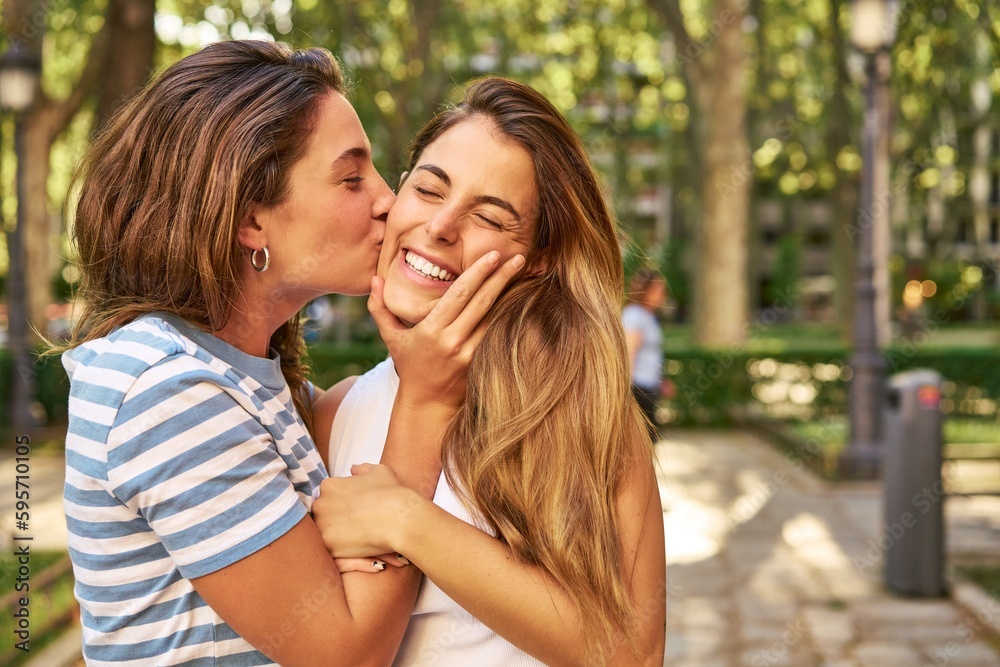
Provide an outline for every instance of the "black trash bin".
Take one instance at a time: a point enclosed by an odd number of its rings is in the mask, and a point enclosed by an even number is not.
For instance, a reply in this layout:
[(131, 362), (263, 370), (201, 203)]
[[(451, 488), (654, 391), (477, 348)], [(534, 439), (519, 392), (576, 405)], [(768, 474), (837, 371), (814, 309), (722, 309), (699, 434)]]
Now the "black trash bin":
[(943, 513), (944, 492), (942, 478), (942, 416), (941, 407), (942, 377), (934, 370), (912, 370), (894, 376), (889, 380), (885, 422), (886, 446), (883, 470), (884, 482), (884, 519), (882, 543), (886, 545), (884, 578), (887, 589), (902, 595), (928, 597), (946, 594)]

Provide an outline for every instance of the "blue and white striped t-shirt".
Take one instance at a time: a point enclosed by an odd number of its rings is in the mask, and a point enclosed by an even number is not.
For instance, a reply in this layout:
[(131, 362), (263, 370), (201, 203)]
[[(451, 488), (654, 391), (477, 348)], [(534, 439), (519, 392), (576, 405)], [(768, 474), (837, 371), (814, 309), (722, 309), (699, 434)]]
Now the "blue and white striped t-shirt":
[(327, 472), (308, 432), (296, 412), (278, 360), (253, 357), (171, 315), (146, 315), (106, 336), (64, 353), (63, 363), (71, 382), (66, 450), (67, 468), (64, 501), (76, 586), (84, 631), (84, 654), (89, 665), (252, 665), (273, 663), (234, 632), (201, 598), (188, 580), (217, 571), (265, 547), (296, 525), (307, 513)]

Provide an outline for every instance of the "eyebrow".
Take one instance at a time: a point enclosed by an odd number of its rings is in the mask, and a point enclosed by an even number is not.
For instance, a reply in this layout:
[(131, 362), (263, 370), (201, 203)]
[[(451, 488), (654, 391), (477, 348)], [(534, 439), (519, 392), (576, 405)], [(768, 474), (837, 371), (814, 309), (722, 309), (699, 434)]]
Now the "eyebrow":
[(363, 147), (354, 147), (346, 150), (332, 162), (332, 168), (336, 168), (343, 162), (353, 159), (366, 159), (370, 154), (368, 149)]
[[(476, 203), (493, 205), (503, 209), (510, 213), (518, 222), (522, 222), (522, 217), (511, 203), (503, 199), (494, 196), (486, 195), (481, 195), (474, 198)], [(447, 173), (437, 166), (432, 164), (425, 164), (417, 167), (416, 170), (425, 170), (430, 172), (444, 182), (446, 186), (451, 187), (451, 180)]]

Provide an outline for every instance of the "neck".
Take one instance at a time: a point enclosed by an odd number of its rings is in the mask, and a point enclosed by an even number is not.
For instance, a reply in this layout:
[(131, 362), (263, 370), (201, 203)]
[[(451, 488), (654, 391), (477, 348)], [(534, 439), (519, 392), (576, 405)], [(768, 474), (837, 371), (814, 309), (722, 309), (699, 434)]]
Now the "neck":
[(248, 355), (266, 358), (270, 357), (270, 341), (272, 336), (279, 327), (290, 319), (304, 306), (284, 303), (272, 294), (255, 295), (248, 293), (249, 290), (240, 294), (228, 320), (223, 328), (212, 333)]
[(269, 357), (269, 343), (272, 336), (277, 327), (272, 327), (270, 323), (262, 322), (260, 318), (243, 313), (233, 312), (226, 325), (221, 329), (213, 332), (215, 336), (225, 341), (245, 353), (254, 356), (265, 358)]

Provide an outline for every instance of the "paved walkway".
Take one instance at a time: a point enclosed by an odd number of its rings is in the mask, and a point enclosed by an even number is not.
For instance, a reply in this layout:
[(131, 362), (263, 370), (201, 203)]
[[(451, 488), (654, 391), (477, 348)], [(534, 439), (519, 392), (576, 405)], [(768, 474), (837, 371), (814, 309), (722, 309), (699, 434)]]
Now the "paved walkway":
[[(968, 584), (956, 584), (952, 599), (913, 600), (893, 597), (881, 586), (881, 550), (877, 547), (881, 520), (881, 486), (876, 483), (827, 484), (793, 468), (780, 454), (754, 437), (737, 432), (669, 431), (657, 446), (668, 551), (668, 633), (666, 665), (681, 667), (766, 667), (786, 665), (797, 667), (1000, 667), (996, 627), (1000, 627), (1000, 604)], [(950, 557), (1000, 555), (1000, 499), (948, 499), (945, 508)]]
[[(830, 485), (794, 468), (769, 446), (752, 436), (738, 432), (669, 431), (657, 447), (668, 551), (668, 619), (667, 666), (685, 667), (1000, 667), (1000, 605), (975, 587), (956, 582), (951, 599), (907, 600), (887, 595), (881, 584), (881, 552), (877, 545), (881, 523), (881, 485), (872, 483)], [(1000, 498), (947, 499), (945, 506), (949, 559), (1000, 558)], [(26, 534), (34, 536), (33, 549), (65, 549), (66, 539), (61, 502), (63, 463), (61, 457), (31, 456), (31, 523)], [(0, 544), (14, 532), (14, 460), (0, 461)], [(71, 664), (80, 639), (76, 627), (64, 655), (40, 654), (32, 665)]]

